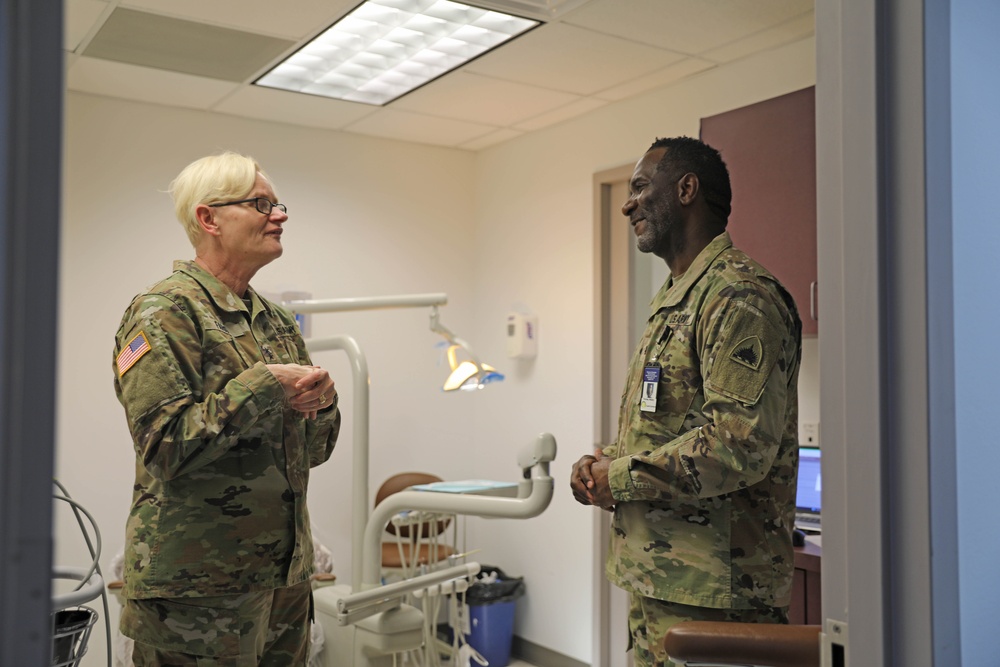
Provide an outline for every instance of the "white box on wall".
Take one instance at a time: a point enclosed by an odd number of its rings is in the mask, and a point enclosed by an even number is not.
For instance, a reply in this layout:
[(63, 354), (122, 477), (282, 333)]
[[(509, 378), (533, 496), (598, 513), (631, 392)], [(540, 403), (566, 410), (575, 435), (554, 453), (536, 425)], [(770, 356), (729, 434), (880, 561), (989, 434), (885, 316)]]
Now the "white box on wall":
[(507, 318), (507, 355), (511, 358), (534, 358), (537, 354), (537, 316), (518, 313), (510, 313)]

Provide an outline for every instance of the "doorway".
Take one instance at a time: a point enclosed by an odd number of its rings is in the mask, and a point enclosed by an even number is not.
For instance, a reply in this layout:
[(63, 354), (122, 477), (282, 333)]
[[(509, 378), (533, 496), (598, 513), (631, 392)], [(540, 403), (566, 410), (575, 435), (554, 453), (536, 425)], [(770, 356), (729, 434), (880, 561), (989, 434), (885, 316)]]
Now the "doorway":
[[(664, 262), (653, 256), (637, 251), (630, 227), (621, 213), (621, 207), (628, 197), (628, 183), (635, 165), (631, 163), (594, 175), (595, 232), (597, 237), (595, 350), (597, 350), (594, 443), (600, 446), (612, 443), (616, 437), (619, 407), (630, 357), (639, 341), (649, 315), (649, 303), (666, 278), (668, 270)], [(609, 583), (603, 573), (607, 557), (611, 514), (597, 511), (595, 519), (596, 555), (594, 585), (596, 606), (593, 663), (613, 667), (632, 667), (632, 653), (626, 653), (629, 641), (627, 624), (628, 596), (623, 590)]]

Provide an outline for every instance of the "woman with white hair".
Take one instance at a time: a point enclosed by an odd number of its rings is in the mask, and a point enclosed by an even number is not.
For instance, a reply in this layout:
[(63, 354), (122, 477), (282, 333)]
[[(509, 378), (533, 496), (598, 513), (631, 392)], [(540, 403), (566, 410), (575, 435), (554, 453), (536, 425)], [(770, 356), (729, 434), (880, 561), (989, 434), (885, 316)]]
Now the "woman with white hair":
[(282, 254), (282, 236), (288, 215), (269, 178), (254, 159), (233, 152), (199, 159), (184, 169), (170, 185), (177, 215), (194, 247), (194, 261), (175, 261), (172, 274), (133, 299), (117, 332), (114, 365), (116, 394), (124, 407), (136, 454), (136, 477), (127, 526), (121, 631), (135, 640), (134, 665), (306, 665), (308, 653), (313, 547), (306, 498), (309, 470), (331, 457), (341, 422), (334, 383), (328, 372), (312, 364), (293, 317), (260, 295), (248, 284), (258, 270)]

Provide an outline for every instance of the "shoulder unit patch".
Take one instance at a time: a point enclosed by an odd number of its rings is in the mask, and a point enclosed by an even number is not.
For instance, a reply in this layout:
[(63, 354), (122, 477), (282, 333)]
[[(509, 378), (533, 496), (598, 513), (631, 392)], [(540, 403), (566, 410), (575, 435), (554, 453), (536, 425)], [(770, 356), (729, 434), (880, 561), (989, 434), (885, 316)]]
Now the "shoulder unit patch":
[(761, 340), (756, 336), (750, 336), (742, 340), (734, 346), (729, 356), (731, 360), (756, 371), (760, 368), (763, 354)]

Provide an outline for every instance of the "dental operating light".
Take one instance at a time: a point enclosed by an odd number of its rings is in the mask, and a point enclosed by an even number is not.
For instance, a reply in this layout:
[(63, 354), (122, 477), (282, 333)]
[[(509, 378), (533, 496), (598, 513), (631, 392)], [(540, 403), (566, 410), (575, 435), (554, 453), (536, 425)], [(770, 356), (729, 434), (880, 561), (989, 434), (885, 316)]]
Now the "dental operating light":
[(256, 85), (376, 105), (383, 105), (444, 74), (536, 26), (540, 22), (447, 0), (368, 0), (257, 80)]
[(443, 386), (444, 391), (466, 390), (471, 391), (484, 388), (488, 384), (504, 380), (504, 376), (494, 368), (479, 361), (466, 341), (458, 337), (440, 322), (438, 307), (447, 303), (447, 295), (442, 293), (419, 294), (355, 298), (343, 298), (318, 300), (306, 299), (284, 300), (282, 304), (297, 314), (425, 307), (431, 307), (430, 326), (431, 331), (443, 337), (449, 343), (446, 354), (450, 369), (450, 374)]
[[(443, 387), (444, 391), (464, 390), (471, 391), (484, 388), (489, 383), (503, 380), (504, 376), (491, 366), (480, 362), (472, 352), (467, 343), (456, 336), (440, 323), (437, 306), (433, 306), (431, 317), (431, 330), (448, 340), (447, 356), (451, 372)], [(459, 361), (459, 352), (469, 356), (468, 360)]]

